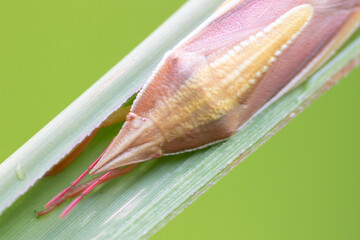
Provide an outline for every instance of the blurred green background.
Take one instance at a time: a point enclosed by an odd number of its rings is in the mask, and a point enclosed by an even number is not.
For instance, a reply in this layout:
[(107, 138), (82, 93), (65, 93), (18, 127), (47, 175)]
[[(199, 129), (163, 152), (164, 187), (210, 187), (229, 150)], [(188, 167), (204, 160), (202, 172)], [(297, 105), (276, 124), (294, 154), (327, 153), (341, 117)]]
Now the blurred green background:
[[(360, 69), (353, 72), (314, 103), (194, 203), (151, 238), (154, 239), (339, 239), (360, 239), (360, 157), (357, 151), (360, 147), (360, 80)], [(4, 160), (75, 99), (138, 44), (185, 2), (185, 0), (160, 0), (114, 1), (76, 0), (50, 1), (40, 0), (26, 1), (0, 0), (0, 107), (1, 111), (0, 126), (0, 161)]]

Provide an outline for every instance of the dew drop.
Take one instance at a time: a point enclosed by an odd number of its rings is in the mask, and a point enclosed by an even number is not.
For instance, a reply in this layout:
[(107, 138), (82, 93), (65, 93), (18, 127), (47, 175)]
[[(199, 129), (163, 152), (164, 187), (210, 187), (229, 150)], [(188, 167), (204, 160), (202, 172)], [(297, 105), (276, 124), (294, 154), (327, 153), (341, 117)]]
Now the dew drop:
[(22, 163), (18, 163), (15, 168), (16, 176), (18, 180), (23, 181), (25, 178), (25, 172), (21, 164)]

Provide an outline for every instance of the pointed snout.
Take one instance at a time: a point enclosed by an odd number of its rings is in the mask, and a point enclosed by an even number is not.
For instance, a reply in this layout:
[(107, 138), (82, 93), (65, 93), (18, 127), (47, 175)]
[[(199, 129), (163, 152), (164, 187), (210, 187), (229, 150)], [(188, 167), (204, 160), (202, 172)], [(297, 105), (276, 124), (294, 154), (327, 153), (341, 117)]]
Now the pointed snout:
[(90, 175), (92, 175), (136, 163), (152, 159), (161, 157), (162, 153), (161, 146), (164, 142), (164, 138), (160, 130), (154, 125), (150, 119), (140, 117), (133, 113), (129, 113), (126, 121), (123, 127), (99, 161), (90, 172)]

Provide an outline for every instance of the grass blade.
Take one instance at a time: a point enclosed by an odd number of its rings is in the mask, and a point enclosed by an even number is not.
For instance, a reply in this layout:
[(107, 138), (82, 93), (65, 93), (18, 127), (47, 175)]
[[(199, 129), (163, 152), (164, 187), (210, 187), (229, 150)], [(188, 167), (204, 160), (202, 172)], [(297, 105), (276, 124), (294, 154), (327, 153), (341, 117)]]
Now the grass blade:
[[(162, 34), (175, 28), (184, 14), (179, 13), (126, 58), (48, 125), (23, 147), (0, 166), (0, 175), (6, 177), (0, 186), (1, 199), (0, 206), (2, 210), (9, 206), (24, 191), (28, 191), (3, 213), (0, 219), (1, 233), (6, 238), (22, 239), (31, 236), (35, 239), (47, 238), (54, 239), (74, 238), (123, 239), (145, 237), (149, 236), (215, 182), (236, 164), (240, 155), (244, 157), (253, 150), (271, 134), (295, 112), (300, 109), (326, 86), (331, 78), (359, 56), (360, 50), (360, 40), (359, 35), (331, 61), (308, 81), (263, 111), (250, 121), (232, 138), (228, 141), (196, 152), (167, 157), (143, 164), (133, 174), (116, 180), (111, 184), (104, 185), (83, 202), (65, 222), (58, 219), (59, 209), (52, 214), (42, 219), (35, 219), (33, 213), (28, 209), (41, 209), (46, 200), (60, 190), (88, 165), (88, 159), (94, 159), (102, 151), (119, 128), (119, 125), (103, 129), (91, 145), (75, 164), (58, 176), (37, 181), (46, 171), (68, 151), (141, 86), (162, 54), (194, 26), (209, 14), (220, 1), (206, 1), (208, 9), (203, 9), (204, 1), (193, 1), (181, 10), (193, 16), (192, 11), (196, 12), (196, 19), (187, 20), (193, 22), (177, 25), (177, 31), (171, 31), (170, 37), (166, 38)], [(23, 169), (26, 173), (26, 178), (20, 182), (22, 170), (17, 171), (18, 177), (15, 169)], [(106, 86), (107, 80), (116, 74), (114, 82)], [(126, 68), (121, 74), (117, 76), (117, 70)], [(200, 18), (198, 8), (203, 11)], [(69, 119), (74, 122), (68, 126)], [(27, 189), (35, 183), (34, 188)], [(30, 229), (37, 229), (36, 233)]]

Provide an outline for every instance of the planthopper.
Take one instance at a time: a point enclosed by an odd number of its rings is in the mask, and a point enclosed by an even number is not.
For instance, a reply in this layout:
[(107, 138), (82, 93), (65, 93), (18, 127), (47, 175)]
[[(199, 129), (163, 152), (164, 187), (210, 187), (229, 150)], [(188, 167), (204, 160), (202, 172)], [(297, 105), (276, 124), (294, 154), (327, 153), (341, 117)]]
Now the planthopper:
[[(167, 52), (137, 96), (121, 130), (97, 160), (68, 187), (46, 204), (46, 209), (37, 215), (43, 215), (49, 212), (69, 198), (76, 197), (60, 216), (65, 217), (80, 200), (99, 184), (114, 178), (128, 173), (135, 168), (138, 163), (171, 154), (197, 149), (228, 138), (261, 108), (299, 84), (320, 67), (351, 35), (358, 27), (360, 19), (360, 0), (228, 0), (223, 3), (209, 18), (172, 49)], [(99, 173), (105, 173), (87, 182), (79, 184), (86, 174), (94, 175)], [(115, 119), (108, 119), (107, 125)]]

